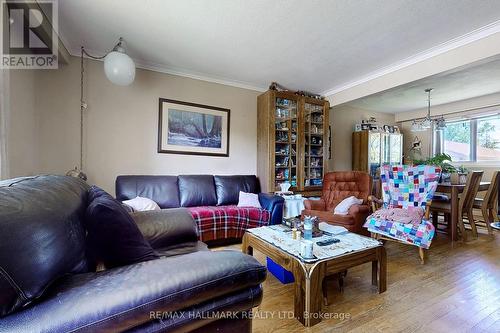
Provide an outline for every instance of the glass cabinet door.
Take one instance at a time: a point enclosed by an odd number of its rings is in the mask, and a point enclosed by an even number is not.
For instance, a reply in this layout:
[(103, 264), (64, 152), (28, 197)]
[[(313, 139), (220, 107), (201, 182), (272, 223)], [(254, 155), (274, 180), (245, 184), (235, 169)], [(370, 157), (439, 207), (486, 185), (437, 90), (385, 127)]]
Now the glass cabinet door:
[(381, 155), (381, 133), (370, 132), (368, 138), (368, 154), (369, 172), (372, 177), (377, 178), (377, 171), (380, 166), (382, 158)]
[(390, 139), (391, 141), (391, 135), (386, 133), (382, 133), (381, 136), (381, 159), (382, 157), (381, 163), (384, 164), (390, 164), (391, 150), (391, 144)]
[(402, 135), (400, 134), (391, 134), (390, 137), (390, 164), (402, 164)]
[(280, 184), (286, 182), (290, 183), (292, 187), (297, 187), (297, 144), (298, 122), (298, 116), (297, 101), (284, 98), (276, 97), (275, 102), (275, 177), (274, 182), (276, 190), (280, 190)]
[(324, 150), (323, 148), (324, 144), (323, 140), (324, 136), (324, 106), (312, 104), (306, 102), (304, 105), (304, 153), (304, 168), (303, 172), (304, 178), (304, 187), (313, 186), (322, 186), (324, 172), (323, 157)]

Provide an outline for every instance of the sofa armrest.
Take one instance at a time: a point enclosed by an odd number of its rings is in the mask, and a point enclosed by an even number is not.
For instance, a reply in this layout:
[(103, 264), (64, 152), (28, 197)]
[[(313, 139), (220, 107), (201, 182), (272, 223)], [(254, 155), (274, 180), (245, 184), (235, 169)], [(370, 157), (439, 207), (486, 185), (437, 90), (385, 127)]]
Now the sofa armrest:
[(265, 193), (259, 193), (259, 201), (263, 209), (269, 211), (271, 215), (269, 224), (273, 225), (274, 224), (282, 224), (283, 212), (284, 198), (276, 195)]
[(314, 210), (325, 211), (326, 209), (326, 204), (324, 200), (322, 199), (318, 200), (304, 200), (304, 206), (306, 210)]
[(168, 209), (130, 213), (145, 238), (155, 250), (173, 245), (189, 242), (196, 242), (198, 239), (198, 231), (196, 223), (187, 209), (183, 208)]
[[(202, 314), (224, 314), (228, 311), (245, 311), (259, 305), (262, 298), (261, 284), (266, 278), (266, 267), (262, 265), (254, 258), (237, 251), (204, 251), (200, 252), (158, 259), (110, 269), (99, 273), (70, 274), (63, 277), (48, 290), (40, 300), (10, 315), (0, 319), (0, 332), (74, 332), (78, 331), (97, 332), (123, 332), (132, 328), (143, 327), (147, 332), (151, 327), (156, 328), (154, 332), (165, 331), (170, 332), (189, 331), (203, 324), (193, 325)], [(166, 313), (174, 313), (173, 317), (161, 315)], [(152, 313), (159, 313), (157, 319), (153, 318)], [(72, 305), (68, 313), (68, 304)], [(199, 319), (208, 323), (210, 320)]]

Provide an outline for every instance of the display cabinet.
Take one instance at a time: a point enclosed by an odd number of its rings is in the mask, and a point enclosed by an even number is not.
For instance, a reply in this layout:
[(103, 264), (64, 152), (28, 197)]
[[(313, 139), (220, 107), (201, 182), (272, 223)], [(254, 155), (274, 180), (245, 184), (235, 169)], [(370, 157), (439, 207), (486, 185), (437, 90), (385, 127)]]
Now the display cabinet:
[(388, 164), (402, 164), (403, 146), (403, 136), (399, 133), (389, 133), (365, 130), (363, 131), (353, 132), (352, 141), (352, 170), (368, 172), (374, 178), (378, 178), (378, 171), (381, 165)]
[(272, 192), (280, 190), (280, 184), (288, 182), (291, 186), (290, 190), (299, 193), (314, 195), (320, 191), (322, 187), (323, 176), (326, 171), (328, 155), (328, 121), (329, 103), (326, 101), (293, 94), (293, 93), (270, 90), (258, 97), (258, 160), (257, 171), (263, 191)]

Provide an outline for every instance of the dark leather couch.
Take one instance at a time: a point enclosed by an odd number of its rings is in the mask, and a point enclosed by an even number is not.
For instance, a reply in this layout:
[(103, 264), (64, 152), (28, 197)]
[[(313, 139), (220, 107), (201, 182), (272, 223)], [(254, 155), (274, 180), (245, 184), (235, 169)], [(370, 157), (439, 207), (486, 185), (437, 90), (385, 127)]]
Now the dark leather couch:
[[(233, 175), (229, 176), (195, 175), (165, 176), (155, 175), (123, 175), (116, 178), (116, 198), (121, 201), (131, 199), (138, 196), (149, 198), (158, 203), (161, 209), (169, 208), (186, 207), (194, 214), (193, 207), (208, 207), (205, 211), (208, 215), (205, 222), (200, 221), (200, 211), (196, 209), (195, 219), (199, 227), (203, 241), (211, 241), (226, 237), (242, 238), (245, 229), (240, 225), (244, 222), (246, 226), (252, 227), (270, 224), (280, 224), (282, 220), (284, 199), (280, 197), (266, 193), (260, 193), (260, 185), (256, 175)], [(238, 202), (240, 191), (254, 193), (258, 193), (261, 207), (268, 212), (269, 221), (258, 221), (258, 217), (264, 216), (259, 214), (256, 219), (251, 216), (244, 216), (245, 211), (240, 211), (231, 216), (231, 211)], [(231, 230), (222, 230), (218, 233), (205, 234), (203, 228), (207, 222), (215, 221), (218, 217)], [(221, 226), (211, 225), (206, 229), (213, 230)]]
[[(356, 233), (367, 234), (366, 229), (362, 227), (367, 217), (370, 215), (371, 211), (368, 201), (368, 196), (371, 195), (372, 187), (372, 181), (370, 175), (364, 172), (356, 171), (342, 171), (338, 172), (332, 172), (325, 174), (323, 182), (322, 196), (320, 200), (305, 200), (304, 205), (306, 209), (302, 211), (302, 215), (318, 216), (320, 220), (335, 225), (339, 225), (344, 227), (350, 231)], [(350, 196), (354, 196), (359, 199), (363, 199), (362, 205), (353, 205), (349, 210), (347, 215), (338, 215), (333, 213), (334, 209), (341, 201)]]
[[(0, 181), (0, 332), (121, 332), (184, 332), (188, 331), (207, 332), (251, 332), (250, 310), (260, 303), (262, 295), (261, 282), (265, 279), (266, 269), (253, 258), (236, 251), (208, 251), (205, 245), (198, 241), (197, 229), (190, 215), (183, 208), (133, 214), (133, 218), (148, 242), (162, 256), (158, 259), (97, 272), (94, 265), (86, 256), (86, 235), (82, 221), (86, 210), (88, 186), (79, 179), (61, 176), (38, 176)], [(231, 311), (222, 320), (219, 311)]]

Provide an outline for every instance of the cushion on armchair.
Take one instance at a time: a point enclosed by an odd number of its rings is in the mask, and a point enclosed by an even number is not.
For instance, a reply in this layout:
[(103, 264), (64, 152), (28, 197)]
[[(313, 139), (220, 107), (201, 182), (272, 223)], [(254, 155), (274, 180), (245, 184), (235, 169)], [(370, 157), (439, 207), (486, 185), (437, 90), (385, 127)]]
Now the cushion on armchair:
[(130, 215), (119, 202), (101, 189), (93, 185), (89, 192), (89, 197), (94, 199), (86, 209), (85, 224), (88, 233), (87, 237), (88, 249), (93, 249), (91, 255), (95, 260), (104, 262), (107, 267), (113, 267), (131, 264), (139, 262), (158, 258), (158, 256), (149, 244), (144, 238), (139, 229)]
[(341, 201), (334, 209), (334, 214), (343, 215), (347, 215), (351, 206), (358, 204), (359, 205), (363, 203), (363, 199), (358, 199), (354, 196), (351, 196)]
[(371, 216), (368, 217), (364, 226), (370, 232), (379, 234), (402, 241), (403, 242), (428, 249), (430, 246), (435, 233), (435, 229), (431, 221), (423, 220), (418, 224), (397, 222), (392, 220), (381, 219)]

